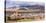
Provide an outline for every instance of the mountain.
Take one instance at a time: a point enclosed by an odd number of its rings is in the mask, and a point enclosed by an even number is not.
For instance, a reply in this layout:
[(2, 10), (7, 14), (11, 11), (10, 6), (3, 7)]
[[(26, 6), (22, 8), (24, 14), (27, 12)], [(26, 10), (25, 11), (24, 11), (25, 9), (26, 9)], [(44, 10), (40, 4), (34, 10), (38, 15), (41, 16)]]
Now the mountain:
[(32, 9), (39, 9), (44, 10), (45, 6), (44, 8), (44, 3), (36, 2), (19, 2), (11, 1), (7, 1), (6, 4), (6, 8), (10, 9), (10, 8), (14, 9), (15, 7), (15, 9), (19, 7), (19, 8), (24, 9), (24, 8), (27, 9), (25, 8)]
[(8, 8), (9, 7), (13, 7), (17, 5), (21, 6), (22, 4), (22, 6), (25, 5), (23, 6), (30, 5), (37, 5), (35, 4), (39, 5), (44, 6), (44, 3), (40, 2), (28, 2), (18, 1), (20, 2), (14, 1), (9, 1), (7, 0), (6, 3), (6, 7)]

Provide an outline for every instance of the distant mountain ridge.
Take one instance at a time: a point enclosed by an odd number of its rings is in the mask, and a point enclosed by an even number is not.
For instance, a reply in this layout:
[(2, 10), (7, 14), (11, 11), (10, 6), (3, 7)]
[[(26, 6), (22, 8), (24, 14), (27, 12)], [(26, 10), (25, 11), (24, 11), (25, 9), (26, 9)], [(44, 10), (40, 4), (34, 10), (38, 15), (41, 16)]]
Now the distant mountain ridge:
[(9, 7), (13, 7), (17, 5), (20, 5), (18, 6), (22, 5), (26, 6), (27, 5), (37, 5), (35, 4), (39, 5), (44, 6), (44, 3), (36, 2), (20, 2), (10, 1), (6, 1), (6, 7), (8, 8)]
[[(44, 11), (44, 3), (40, 3), (34, 2), (18, 2), (10, 1), (12, 2), (8, 1), (6, 3), (6, 8), (7, 6), (7, 5), (11, 7), (8, 7), (8, 9), (12, 8), (12, 9), (16, 8), (15, 9), (18, 7), (18, 8), (22, 8), (25, 9), (23, 8), (34, 9), (43, 9)], [(18, 5), (18, 6), (17, 7), (17, 5)]]

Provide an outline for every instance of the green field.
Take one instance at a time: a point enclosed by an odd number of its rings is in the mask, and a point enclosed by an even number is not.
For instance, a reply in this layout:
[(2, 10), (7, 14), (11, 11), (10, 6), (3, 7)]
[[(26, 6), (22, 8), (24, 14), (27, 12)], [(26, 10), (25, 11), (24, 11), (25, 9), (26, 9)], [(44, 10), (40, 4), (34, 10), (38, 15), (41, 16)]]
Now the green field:
[(32, 19), (20, 19), (22, 20), (17, 20), (17, 22), (21, 22), (32, 21)]

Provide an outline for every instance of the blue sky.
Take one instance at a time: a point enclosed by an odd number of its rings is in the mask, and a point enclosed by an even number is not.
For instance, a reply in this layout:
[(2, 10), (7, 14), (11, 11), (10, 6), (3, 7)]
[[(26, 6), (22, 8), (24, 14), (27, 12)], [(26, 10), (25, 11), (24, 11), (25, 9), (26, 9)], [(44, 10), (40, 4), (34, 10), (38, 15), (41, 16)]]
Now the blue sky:
[(30, 2), (32, 3), (24, 2), (27, 0), (23, 1), (17, 1), (16, 3), (16, 0), (6, 0), (6, 7), (9, 8), (7, 7), (12, 7), (18, 5), (36, 5), (34, 4), (45, 5), (43, 3), (37, 2)]

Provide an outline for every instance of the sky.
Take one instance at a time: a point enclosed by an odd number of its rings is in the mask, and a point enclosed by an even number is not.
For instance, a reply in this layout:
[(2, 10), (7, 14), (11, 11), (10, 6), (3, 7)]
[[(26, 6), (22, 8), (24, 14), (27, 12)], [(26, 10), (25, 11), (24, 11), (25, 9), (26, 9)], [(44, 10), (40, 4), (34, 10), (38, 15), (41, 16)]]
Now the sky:
[(16, 6), (16, 4), (21, 4), (25, 3), (26, 6), (26, 4), (28, 5), (30, 4), (26, 2), (31, 2), (30, 5), (35, 5), (36, 3), (40, 5), (42, 5), (44, 4), (39, 2), (35, 2), (32, 0), (6, 0), (6, 8)]
[(38, 1), (40, 0), (6, 0), (9, 1), (22, 1), (33, 2), (31, 1), (38, 2), (43, 2), (43, 0)]

